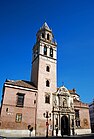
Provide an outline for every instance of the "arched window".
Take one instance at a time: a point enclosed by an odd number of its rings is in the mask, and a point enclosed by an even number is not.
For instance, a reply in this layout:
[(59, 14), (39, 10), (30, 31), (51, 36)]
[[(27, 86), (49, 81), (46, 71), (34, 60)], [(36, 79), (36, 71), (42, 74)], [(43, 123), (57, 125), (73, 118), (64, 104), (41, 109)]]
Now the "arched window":
[(48, 72), (50, 72), (50, 67), (48, 65), (46, 68), (47, 73)]
[(49, 34), (47, 34), (47, 40), (49, 40)]
[(45, 37), (43, 32), (42, 34), (42, 38), (44, 38)]
[(50, 56), (53, 57), (53, 50), (54, 49), (50, 48)]
[(49, 87), (50, 85), (50, 83), (48, 79), (46, 82), (46, 86)]
[(45, 103), (49, 103), (50, 105), (50, 96), (51, 95), (47, 94), (45, 96)]
[(47, 46), (45, 44), (44, 49), (44, 55), (47, 55)]

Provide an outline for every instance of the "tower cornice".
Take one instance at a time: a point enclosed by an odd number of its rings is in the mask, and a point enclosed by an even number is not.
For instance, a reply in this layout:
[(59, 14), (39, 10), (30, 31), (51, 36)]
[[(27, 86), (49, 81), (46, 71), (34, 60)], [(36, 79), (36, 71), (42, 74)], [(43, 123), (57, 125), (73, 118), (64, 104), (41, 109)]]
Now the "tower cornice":
[(42, 54), (38, 54), (34, 60), (33, 59), (32, 63), (38, 58), (40, 57), (38, 56), (42, 56), (49, 59), (57, 61), (56, 60), (58, 59), (50, 57)]
[(46, 40), (42, 38), (40, 38), (39, 41), (37, 41), (35, 45), (39, 44), (39, 42), (40, 44), (42, 40), (43, 41), (42, 44), (44, 42), (45, 44), (45, 42), (51, 45), (54, 45), (56, 48), (57, 44), (56, 42), (51, 42), (48, 40)]

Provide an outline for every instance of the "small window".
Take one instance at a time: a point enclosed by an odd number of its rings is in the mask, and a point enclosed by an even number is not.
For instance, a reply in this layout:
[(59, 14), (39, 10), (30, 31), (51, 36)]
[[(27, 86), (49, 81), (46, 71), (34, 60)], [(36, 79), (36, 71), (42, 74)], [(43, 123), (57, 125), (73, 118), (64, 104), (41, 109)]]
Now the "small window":
[(46, 86), (49, 87), (50, 85), (50, 83), (48, 79), (46, 82)]
[(6, 108), (6, 112), (10, 111), (8, 109), (8, 108)]
[(50, 95), (48, 94), (46, 95), (45, 96), (45, 103), (49, 103), (50, 105)]
[(24, 103), (24, 94), (18, 93), (17, 94), (17, 106), (22, 107), (23, 107)]
[(53, 57), (53, 50), (54, 49), (50, 48), (50, 56)]
[(47, 34), (47, 40), (49, 40), (49, 34)]
[(16, 122), (19, 122), (19, 124), (22, 120), (22, 114), (21, 113), (17, 113), (16, 116)]
[(48, 72), (50, 72), (50, 67), (48, 65), (46, 68), (47, 73)]
[(45, 37), (43, 32), (42, 34), (42, 38), (44, 38)]
[(48, 47), (44, 46), (44, 55), (47, 55), (47, 48)]
[(34, 100), (34, 104), (36, 104), (36, 100)]

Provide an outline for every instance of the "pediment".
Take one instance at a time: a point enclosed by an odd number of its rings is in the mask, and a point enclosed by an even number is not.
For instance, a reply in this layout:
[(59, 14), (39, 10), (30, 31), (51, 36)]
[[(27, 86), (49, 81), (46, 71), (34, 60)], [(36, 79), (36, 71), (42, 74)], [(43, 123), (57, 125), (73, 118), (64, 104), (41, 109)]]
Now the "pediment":
[(65, 96), (69, 97), (70, 95), (69, 91), (68, 90), (65, 86), (63, 86), (59, 88), (57, 94), (62, 95), (60, 96), (64, 96), (67, 97)]

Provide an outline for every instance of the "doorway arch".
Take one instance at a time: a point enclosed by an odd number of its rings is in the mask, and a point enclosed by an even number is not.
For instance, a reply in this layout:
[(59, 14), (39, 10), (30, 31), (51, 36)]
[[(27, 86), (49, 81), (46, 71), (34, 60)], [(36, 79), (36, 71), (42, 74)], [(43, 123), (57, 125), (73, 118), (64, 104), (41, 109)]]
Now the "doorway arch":
[(61, 117), (61, 133), (62, 137), (64, 135), (69, 135), (69, 120), (67, 116), (65, 115)]

